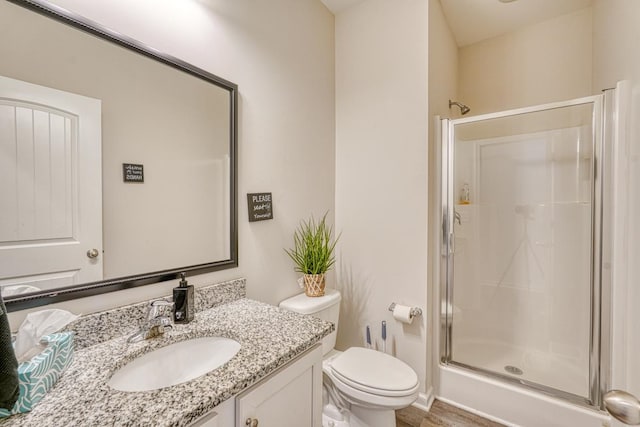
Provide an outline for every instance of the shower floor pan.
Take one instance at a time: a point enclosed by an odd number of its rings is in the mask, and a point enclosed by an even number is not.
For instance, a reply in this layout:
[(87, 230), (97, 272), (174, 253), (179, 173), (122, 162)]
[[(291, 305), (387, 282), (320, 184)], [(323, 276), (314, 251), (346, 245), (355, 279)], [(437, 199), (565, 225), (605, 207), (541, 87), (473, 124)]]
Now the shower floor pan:
[(523, 380), (580, 396), (586, 397), (589, 393), (588, 372), (588, 362), (583, 362), (536, 350), (527, 349), (503, 343), (487, 341), (466, 341), (453, 344), (452, 360), (461, 364), (493, 372), (519, 380)]

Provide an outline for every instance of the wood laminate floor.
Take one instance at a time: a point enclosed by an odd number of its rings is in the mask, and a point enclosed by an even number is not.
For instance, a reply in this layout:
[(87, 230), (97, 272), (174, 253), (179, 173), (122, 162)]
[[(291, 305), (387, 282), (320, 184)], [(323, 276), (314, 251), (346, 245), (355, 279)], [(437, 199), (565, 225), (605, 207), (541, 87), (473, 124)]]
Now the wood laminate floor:
[(428, 413), (412, 407), (405, 408), (396, 412), (397, 427), (503, 427), (503, 425), (489, 420), (447, 404), (441, 401), (435, 400)]

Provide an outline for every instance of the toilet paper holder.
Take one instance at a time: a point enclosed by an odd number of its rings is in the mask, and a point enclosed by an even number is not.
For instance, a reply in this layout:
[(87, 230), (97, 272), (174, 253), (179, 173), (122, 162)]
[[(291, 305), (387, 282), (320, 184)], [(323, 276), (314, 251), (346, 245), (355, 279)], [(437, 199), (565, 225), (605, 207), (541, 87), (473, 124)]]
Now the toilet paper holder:
[[(410, 316), (411, 318), (415, 317), (423, 315), (422, 314), (422, 310), (418, 307), (412, 307), (410, 311)], [(393, 312), (396, 306), (396, 302), (392, 302), (388, 309), (389, 311)]]

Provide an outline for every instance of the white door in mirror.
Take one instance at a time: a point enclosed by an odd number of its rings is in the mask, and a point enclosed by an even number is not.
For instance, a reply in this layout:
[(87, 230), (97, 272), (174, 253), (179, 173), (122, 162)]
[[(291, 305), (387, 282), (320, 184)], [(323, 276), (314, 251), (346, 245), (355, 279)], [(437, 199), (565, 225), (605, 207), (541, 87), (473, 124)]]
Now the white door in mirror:
[[(101, 104), (99, 100), (0, 76), (0, 213), (0, 286), (14, 287), (31, 291), (102, 280), (102, 235)], [(97, 255), (93, 258), (86, 255), (90, 249)]]
[(135, 359), (115, 372), (108, 382), (109, 386), (117, 390), (135, 392), (155, 390), (183, 383), (199, 377), (221, 366), (232, 358), (240, 349), (241, 345), (235, 340), (222, 337), (203, 337), (180, 342), (160, 348)]

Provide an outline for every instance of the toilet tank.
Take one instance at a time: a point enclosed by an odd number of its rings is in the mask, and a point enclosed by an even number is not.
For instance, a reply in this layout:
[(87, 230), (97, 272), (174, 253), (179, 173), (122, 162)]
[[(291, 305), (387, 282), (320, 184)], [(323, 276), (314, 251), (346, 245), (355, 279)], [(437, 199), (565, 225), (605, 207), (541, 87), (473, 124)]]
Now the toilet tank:
[(335, 325), (335, 331), (322, 339), (323, 355), (328, 354), (335, 346), (339, 316), (339, 309), (341, 298), (340, 293), (334, 289), (325, 289), (325, 296), (317, 297), (309, 297), (302, 293), (287, 299), (283, 301), (279, 304), (280, 308), (306, 315), (311, 315), (330, 322)]

